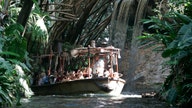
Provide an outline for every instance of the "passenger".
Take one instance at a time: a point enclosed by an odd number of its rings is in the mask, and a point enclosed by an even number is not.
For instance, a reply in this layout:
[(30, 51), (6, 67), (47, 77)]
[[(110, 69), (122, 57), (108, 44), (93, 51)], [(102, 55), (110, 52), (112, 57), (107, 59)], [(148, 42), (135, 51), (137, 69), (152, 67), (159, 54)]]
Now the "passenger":
[(118, 72), (114, 72), (113, 74), (113, 78), (116, 79), (120, 78), (119, 77), (119, 73)]
[(113, 73), (114, 74), (113, 68), (109, 68), (108, 71), (109, 69), (109, 77), (113, 78), (114, 77)]
[(92, 69), (91, 68), (87, 68), (88, 77), (86, 78), (92, 78)]
[(80, 70), (78, 70), (77, 73), (77, 79), (84, 79), (83, 72)]
[(40, 73), (38, 83), (39, 86), (44, 84), (43, 83), (42, 77), (43, 77)]
[(49, 84), (49, 80), (48, 76), (44, 73), (45, 75), (43, 78), (43, 83), (45, 84)]
[(85, 78), (90, 77), (88, 75), (87, 68), (86, 68), (82, 70), (83, 74), (84, 79)]
[(75, 71), (74, 70), (71, 74), (70, 79), (72, 80), (76, 80), (77, 79)]
[(54, 83), (56, 83), (58, 75), (58, 74), (55, 70), (53, 77), (54, 76), (53, 84)]
[(84, 79), (83, 72), (81, 70), (78, 77), (80, 79)]
[(56, 82), (61, 82), (63, 78), (61, 74), (58, 74), (57, 77)]
[(95, 61), (96, 61), (94, 65), (93, 66), (93, 72), (94, 76), (95, 74), (99, 77), (103, 77), (104, 73), (104, 71), (105, 63), (103, 58), (99, 58), (99, 55), (96, 55), (95, 57)]
[(82, 74), (83, 72), (83, 77), (87, 79), (92, 78), (92, 69), (90, 68), (87, 68), (83, 69), (83, 70)]
[(69, 81), (71, 80), (75, 80), (75, 72), (73, 71), (68, 73), (68, 77)]
[(108, 70), (105, 70), (104, 73), (104, 77), (109, 77), (110, 73)]
[(67, 70), (66, 77), (67, 81), (68, 81), (72, 80), (70, 78), (70, 74)]
[(49, 81), (47, 76), (46, 76), (45, 72), (43, 72), (40, 74), (40, 78), (38, 82), (38, 85), (49, 84)]
[(61, 82), (64, 82), (69, 81), (68, 77), (65, 75), (62, 80)]
[(55, 79), (54, 75), (50, 75), (49, 80), (50, 84), (54, 84), (55, 83), (54, 79)]

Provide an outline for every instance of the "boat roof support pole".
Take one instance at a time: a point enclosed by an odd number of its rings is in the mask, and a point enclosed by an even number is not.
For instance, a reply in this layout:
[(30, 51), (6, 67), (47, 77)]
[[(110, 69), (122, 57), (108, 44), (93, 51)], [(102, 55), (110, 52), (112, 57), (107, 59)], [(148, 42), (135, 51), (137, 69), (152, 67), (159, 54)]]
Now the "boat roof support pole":
[(118, 54), (115, 54), (116, 62), (116, 72), (118, 72)]

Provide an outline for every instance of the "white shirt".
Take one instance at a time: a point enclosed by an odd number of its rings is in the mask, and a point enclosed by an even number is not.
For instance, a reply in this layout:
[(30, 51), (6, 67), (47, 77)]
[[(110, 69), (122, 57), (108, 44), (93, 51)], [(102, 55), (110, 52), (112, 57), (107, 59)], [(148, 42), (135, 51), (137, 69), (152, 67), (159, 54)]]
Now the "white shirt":
[(102, 76), (104, 71), (104, 60), (102, 59), (100, 59), (94, 64), (93, 69), (93, 74), (98, 74), (96, 73), (101, 74), (97, 76)]

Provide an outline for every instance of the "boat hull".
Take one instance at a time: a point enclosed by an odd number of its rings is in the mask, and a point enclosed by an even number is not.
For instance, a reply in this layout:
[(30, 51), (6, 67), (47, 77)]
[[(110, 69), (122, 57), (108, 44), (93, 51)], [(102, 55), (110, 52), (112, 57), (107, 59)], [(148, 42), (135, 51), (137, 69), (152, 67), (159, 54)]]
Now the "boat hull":
[(97, 93), (113, 95), (119, 95), (121, 92), (124, 86), (125, 82), (126, 81), (120, 78), (116, 79), (102, 78), (95, 78), (93, 79), (86, 79), (70, 81), (59, 83), (47, 85), (37, 86), (33, 86), (31, 87), (33, 92), (36, 94), (34, 95), (71, 95), (78, 94), (93, 93)]

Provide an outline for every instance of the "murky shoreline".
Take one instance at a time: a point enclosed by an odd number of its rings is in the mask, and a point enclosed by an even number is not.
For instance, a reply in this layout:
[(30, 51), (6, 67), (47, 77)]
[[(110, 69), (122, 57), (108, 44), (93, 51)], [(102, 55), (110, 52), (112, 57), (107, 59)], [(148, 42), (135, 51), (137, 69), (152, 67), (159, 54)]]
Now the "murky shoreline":
[(40, 96), (33, 96), (33, 97), (29, 99), (23, 98), (21, 101), (22, 105), (20, 106), (15, 107), (18, 108), (170, 108), (170, 107), (167, 103), (163, 102), (160, 101), (154, 98), (141, 98), (141, 96), (139, 95), (128, 95), (124, 94), (119, 96), (112, 97), (112, 96), (101, 95), (89, 94), (83, 94), (85, 95), (71, 96), (58, 95)]

